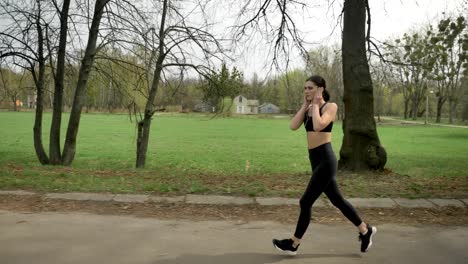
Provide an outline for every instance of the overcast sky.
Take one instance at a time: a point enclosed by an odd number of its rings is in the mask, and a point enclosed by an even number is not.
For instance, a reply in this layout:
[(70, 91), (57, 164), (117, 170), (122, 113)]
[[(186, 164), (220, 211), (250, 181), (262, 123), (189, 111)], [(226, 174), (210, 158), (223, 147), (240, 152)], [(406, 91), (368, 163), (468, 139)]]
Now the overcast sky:
[[(369, 0), (371, 11), (371, 36), (380, 41), (384, 41), (390, 38), (400, 37), (406, 32), (414, 31), (431, 22), (434, 26), (446, 14), (463, 14), (463, 10), (468, 14), (468, 0)], [(306, 0), (311, 5), (306, 9), (288, 10), (290, 15), (294, 17), (297, 27), (303, 32), (307, 42), (312, 43), (305, 47), (309, 50), (324, 45), (330, 46), (334, 45), (341, 46), (341, 26), (339, 18), (344, 0)], [(228, 67), (236, 67), (243, 72), (246, 80), (250, 80), (255, 72), (262, 78), (266, 76), (270, 68), (272, 59), (272, 52), (267, 48), (275, 39), (259, 40), (262, 36), (257, 32), (249, 32), (248, 36), (254, 39), (250, 42), (239, 43), (236, 48), (233, 61), (227, 61)], [(240, 9), (245, 1), (231, 0), (232, 1), (211, 0), (206, 10), (211, 26), (207, 29), (217, 31), (216, 35), (225, 39), (226, 48), (231, 48), (228, 40), (232, 37), (232, 26), (237, 24)], [(297, 50), (290, 53), (290, 68), (303, 68), (304, 64)], [(180, 1), (180, 8), (189, 12), (201, 1), (193, 0), (191, 5)], [(147, 9), (151, 7), (152, 0), (134, 0)], [(200, 22), (200, 13), (188, 13), (191, 19)], [(280, 18), (277, 13), (275, 17), (270, 14), (269, 19), (274, 22)], [(245, 12), (244, 20), (252, 17), (252, 12)], [(4, 21), (0, 21), (0, 30), (7, 25)], [(155, 24), (159, 24), (159, 16), (154, 16)], [(84, 33), (83, 40), (87, 37), (87, 32)], [(264, 1), (250, 1), (255, 3)], [(255, 10), (259, 7), (251, 7)]]
[[(447, 14), (463, 14), (462, 8), (466, 13), (467, 0), (370, 0), (371, 16), (372, 21), (371, 30), (371, 35), (380, 41), (401, 36), (406, 32), (416, 30), (422, 26), (431, 23), (434, 25), (443, 17), (443, 11)], [(307, 41), (328, 45), (336, 44), (340, 45), (341, 41), (341, 29), (338, 21), (338, 17), (342, 8), (343, 1), (336, 1), (331, 9), (326, 2), (324, 4), (311, 8), (304, 19), (299, 13), (296, 17), (297, 24), (302, 30), (307, 31), (306, 37)], [(235, 65), (243, 71), (246, 79), (250, 79), (254, 72), (263, 77), (267, 72), (264, 66), (270, 62), (264, 59), (270, 54), (265, 53), (265, 49), (260, 45), (255, 48), (250, 47), (248, 52), (236, 61)], [(292, 66), (301, 67), (302, 63), (298, 55), (296, 54), (292, 56), (295, 61)], [(308, 45), (308, 49), (319, 46), (319, 44)], [(334, 34), (330, 35), (333, 30), (335, 28)]]

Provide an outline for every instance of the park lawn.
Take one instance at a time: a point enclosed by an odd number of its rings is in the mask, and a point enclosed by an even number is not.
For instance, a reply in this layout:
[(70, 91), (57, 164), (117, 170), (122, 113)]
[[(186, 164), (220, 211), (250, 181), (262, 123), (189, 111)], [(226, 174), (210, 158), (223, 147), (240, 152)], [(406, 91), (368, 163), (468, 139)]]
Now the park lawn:
[[(63, 191), (164, 194), (170, 195), (190, 193), (228, 194), (258, 196), (284, 196), (297, 197), (303, 192), (311, 173), (303, 128), (294, 132), (288, 129), (289, 117), (267, 118), (255, 116), (224, 118), (212, 118), (203, 115), (163, 114), (155, 116), (153, 120), (146, 168), (141, 170), (134, 169), (136, 128), (127, 115), (109, 114), (82, 114), (75, 161), (71, 167), (43, 166), (38, 163), (34, 153), (32, 135), (34, 112), (0, 112), (0, 189), (29, 189), (39, 191)], [(378, 125), (379, 136), (389, 156), (385, 171), (361, 174), (339, 171), (338, 180), (343, 193), (348, 197), (468, 197), (468, 129), (410, 125), (401, 125), (383, 122)], [(333, 147), (338, 157), (343, 135), (340, 122), (335, 122)], [(43, 134), (44, 146), (48, 148), (48, 133), (51, 115), (47, 112), (44, 116)], [(66, 113), (63, 124), (65, 128), (69, 117)], [(62, 139), (66, 132), (63, 128)]]

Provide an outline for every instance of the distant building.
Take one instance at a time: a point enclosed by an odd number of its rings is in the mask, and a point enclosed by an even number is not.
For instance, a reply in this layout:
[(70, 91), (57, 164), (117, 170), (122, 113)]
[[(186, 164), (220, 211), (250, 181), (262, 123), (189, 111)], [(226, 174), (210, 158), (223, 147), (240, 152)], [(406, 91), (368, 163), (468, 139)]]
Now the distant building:
[(214, 112), (215, 110), (215, 106), (214, 108), (211, 104), (202, 101), (194, 105), (193, 111), (196, 112)]
[(235, 96), (233, 103), (234, 107), (233, 111), (234, 113), (243, 114), (258, 114), (259, 102), (258, 100), (250, 100), (245, 97), (241, 95), (240, 95), (236, 97)]
[(280, 113), (280, 108), (277, 106), (271, 103), (265, 103), (259, 106), (259, 112), (263, 114), (276, 114)]

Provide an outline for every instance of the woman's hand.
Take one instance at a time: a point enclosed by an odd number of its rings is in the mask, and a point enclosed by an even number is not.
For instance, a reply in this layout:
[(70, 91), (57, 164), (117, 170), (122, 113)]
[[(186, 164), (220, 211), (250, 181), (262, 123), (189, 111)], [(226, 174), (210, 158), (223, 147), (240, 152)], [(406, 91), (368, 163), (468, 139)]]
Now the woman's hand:
[(303, 105), (302, 107), (306, 110), (307, 110), (311, 107), (312, 101), (311, 101), (307, 99), (307, 96), (304, 92), (303, 101)]
[(316, 92), (312, 101), (312, 104), (320, 105), (322, 101), (323, 97), (323, 91), (324, 91), (323, 87), (319, 87)]

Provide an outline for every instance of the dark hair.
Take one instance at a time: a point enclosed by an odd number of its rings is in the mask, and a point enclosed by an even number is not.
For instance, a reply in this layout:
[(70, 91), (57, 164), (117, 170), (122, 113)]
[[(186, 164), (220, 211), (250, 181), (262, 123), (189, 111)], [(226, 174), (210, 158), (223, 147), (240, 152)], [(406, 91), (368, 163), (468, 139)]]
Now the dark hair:
[(330, 98), (330, 95), (326, 89), (326, 82), (324, 78), (318, 75), (313, 75), (306, 79), (306, 83), (308, 81), (312, 82), (319, 87), (323, 87), (323, 93), (322, 95), (325, 101), (328, 102)]

